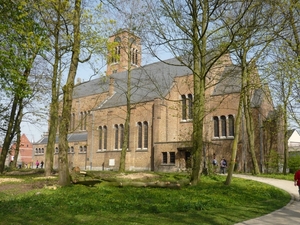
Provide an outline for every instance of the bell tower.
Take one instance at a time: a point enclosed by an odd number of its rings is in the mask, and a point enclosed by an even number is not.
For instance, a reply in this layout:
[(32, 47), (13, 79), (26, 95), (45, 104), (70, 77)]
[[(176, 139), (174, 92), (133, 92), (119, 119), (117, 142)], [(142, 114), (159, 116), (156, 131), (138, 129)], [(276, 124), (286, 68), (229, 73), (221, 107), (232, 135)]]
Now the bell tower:
[(116, 73), (133, 69), (141, 66), (141, 45), (140, 38), (129, 32), (125, 30), (121, 30), (121, 31), (114, 35), (109, 37), (108, 42), (108, 52), (109, 50), (107, 61), (107, 68), (106, 75), (108, 76), (112, 74), (112, 73)]

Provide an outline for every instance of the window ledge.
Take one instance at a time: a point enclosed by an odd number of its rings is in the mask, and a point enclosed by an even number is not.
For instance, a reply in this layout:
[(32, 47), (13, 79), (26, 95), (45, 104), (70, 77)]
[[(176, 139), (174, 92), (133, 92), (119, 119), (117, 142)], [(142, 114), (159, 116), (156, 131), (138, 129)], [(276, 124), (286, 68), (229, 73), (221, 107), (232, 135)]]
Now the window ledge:
[(194, 120), (192, 119), (181, 119), (182, 120), (179, 122), (184, 123), (192, 122)]
[(234, 136), (229, 136), (225, 137), (224, 136), (220, 137), (213, 137), (212, 140), (233, 140), (234, 138)]

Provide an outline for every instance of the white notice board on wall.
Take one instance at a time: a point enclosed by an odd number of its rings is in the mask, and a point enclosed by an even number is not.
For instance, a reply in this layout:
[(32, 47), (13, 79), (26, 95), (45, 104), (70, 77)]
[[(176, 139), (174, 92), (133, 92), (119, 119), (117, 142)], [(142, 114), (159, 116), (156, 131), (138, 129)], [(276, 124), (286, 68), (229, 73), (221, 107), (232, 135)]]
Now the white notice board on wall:
[(115, 166), (115, 159), (109, 159), (109, 166)]

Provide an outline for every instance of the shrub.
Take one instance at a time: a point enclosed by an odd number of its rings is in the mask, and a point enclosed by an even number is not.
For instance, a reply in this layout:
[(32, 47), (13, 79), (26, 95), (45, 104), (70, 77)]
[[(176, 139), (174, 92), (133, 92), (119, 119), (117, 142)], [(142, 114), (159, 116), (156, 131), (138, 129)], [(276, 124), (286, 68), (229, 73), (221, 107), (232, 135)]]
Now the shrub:
[(288, 165), (290, 172), (291, 173), (295, 173), (300, 167), (300, 154), (291, 154), (288, 160)]

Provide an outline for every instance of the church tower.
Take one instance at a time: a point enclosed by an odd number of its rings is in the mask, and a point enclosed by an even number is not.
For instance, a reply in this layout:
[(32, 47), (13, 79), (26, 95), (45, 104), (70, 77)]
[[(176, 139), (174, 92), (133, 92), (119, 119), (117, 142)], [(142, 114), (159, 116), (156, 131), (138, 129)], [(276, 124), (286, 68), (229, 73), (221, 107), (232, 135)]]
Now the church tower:
[(108, 62), (106, 74), (108, 76), (112, 74), (112, 73), (116, 73), (133, 69), (141, 66), (141, 43), (140, 38), (129, 32), (125, 30), (121, 30), (121, 31), (114, 35), (108, 38), (108, 48), (109, 52), (107, 62)]

